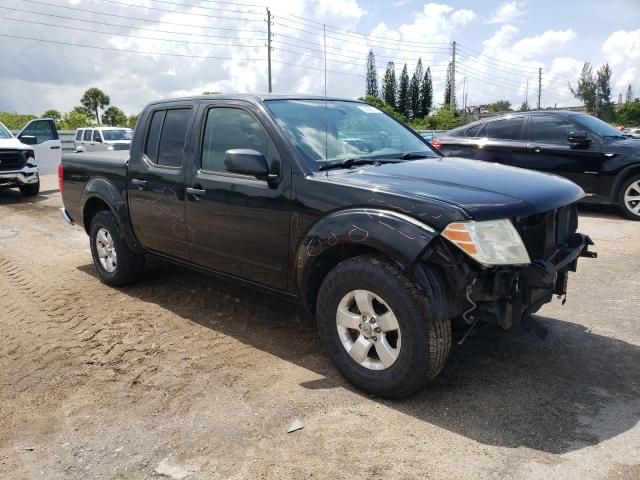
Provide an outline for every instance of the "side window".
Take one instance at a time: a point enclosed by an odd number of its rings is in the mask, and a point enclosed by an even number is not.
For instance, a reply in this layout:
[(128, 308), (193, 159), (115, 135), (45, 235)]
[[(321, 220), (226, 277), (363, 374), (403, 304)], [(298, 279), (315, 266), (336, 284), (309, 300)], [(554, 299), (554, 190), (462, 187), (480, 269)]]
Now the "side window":
[(167, 112), (164, 110), (154, 112), (151, 120), (145, 148), (145, 153), (150, 160), (154, 163), (157, 163), (158, 159), (158, 146), (163, 123), (166, 113)]
[(471, 127), (466, 130), (466, 136), (469, 138), (473, 138), (478, 137), (478, 134), (481, 129), (484, 125), (483, 123), (479, 124), (478, 124)]
[(79, 129), (76, 133), (75, 141), (80, 141), (82, 140), (83, 130)]
[(254, 116), (242, 109), (221, 107), (219, 108), (212, 108), (208, 111), (205, 125), (201, 163), (201, 168), (206, 171), (225, 172), (224, 161), (225, 152), (230, 149), (239, 148), (256, 150), (269, 159), (275, 149), (268, 136)]
[(578, 130), (573, 124), (560, 118), (549, 116), (533, 116), (531, 126), (531, 140), (534, 142), (538, 142), (562, 144), (568, 144), (568, 140), (567, 138), (570, 132)]
[(154, 112), (150, 125), (145, 146), (145, 153), (152, 162), (161, 166), (178, 167), (182, 166), (187, 129), (191, 114), (191, 108), (183, 108), (178, 109), (162, 110)]
[(85, 130), (84, 132), (83, 141), (89, 141), (91, 140), (92, 130)]
[(514, 118), (508, 118), (489, 122), (483, 132), (483, 136), (494, 139), (513, 140), (522, 140), (522, 132), (525, 121), (525, 117), (516, 117)]
[(93, 133), (93, 141), (96, 142), (101, 142), (100, 131), (98, 130), (94, 130)]
[(57, 140), (58, 138), (57, 132), (55, 130), (51, 121), (47, 120), (38, 120), (33, 122), (21, 133), (24, 135), (35, 136), (38, 144), (42, 143), (49, 140)]

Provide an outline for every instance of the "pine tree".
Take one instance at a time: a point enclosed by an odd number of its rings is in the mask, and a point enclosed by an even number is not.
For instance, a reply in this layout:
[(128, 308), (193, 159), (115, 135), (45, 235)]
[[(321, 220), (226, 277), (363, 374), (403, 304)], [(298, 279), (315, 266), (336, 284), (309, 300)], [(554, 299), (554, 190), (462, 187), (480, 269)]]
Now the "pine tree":
[(410, 83), (406, 62), (401, 73), (399, 87), (398, 97), (398, 101), (397, 105), (399, 112), (403, 115), (408, 118), (410, 117), (410, 111), (409, 82)]
[(421, 114), (420, 94), (421, 94), (420, 88), (422, 79), (424, 74), (421, 58), (419, 58), (414, 72), (411, 79), (409, 87), (410, 108), (411, 112), (411, 118), (421, 118), (425, 115)]
[(611, 78), (612, 72), (607, 62), (598, 69), (596, 76), (596, 89), (598, 109), (598, 117), (603, 120), (608, 122), (614, 120), (614, 112), (611, 97)]
[(451, 71), (452, 65), (450, 62), (447, 69), (447, 71), (445, 88), (444, 99), (444, 105), (450, 107), (451, 107)]
[(433, 97), (433, 89), (431, 76), (430, 67), (427, 67), (426, 71), (422, 80), (420, 90), (420, 109), (419, 118), (423, 118), (428, 115), (432, 107)]
[(378, 88), (378, 84), (376, 64), (375, 56), (372, 50), (370, 50), (367, 61), (366, 84), (366, 96), (379, 96)]
[(631, 103), (633, 100), (633, 90), (631, 84), (629, 84), (627, 89), (626, 92), (625, 103)]
[(383, 78), (382, 85), (382, 99), (390, 106), (395, 109), (397, 104), (396, 102), (397, 92), (397, 85), (395, 73), (395, 67), (394, 62), (388, 62), (386, 70)]
[(583, 66), (579, 80), (575, 89), (569, 84), (570, 90), (574, 96), (583, 102), (588, 113), (597, 115), (597, 111), (598, 105), (596, 91), (596, 82), (591, 64), (589, 62), (585, 62)]

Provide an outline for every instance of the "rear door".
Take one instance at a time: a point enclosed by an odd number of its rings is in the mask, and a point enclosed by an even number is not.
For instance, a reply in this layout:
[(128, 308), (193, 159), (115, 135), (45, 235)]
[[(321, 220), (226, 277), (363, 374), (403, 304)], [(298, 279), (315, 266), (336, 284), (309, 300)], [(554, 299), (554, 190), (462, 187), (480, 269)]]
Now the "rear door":
[(97, 151), (104, 150), (106, 149), (103, 144), (102, 136), (101, 135), (101, 131), (98, 129), (94, 129), (90, 145), (91, 145), (92, 149), (92, 151)]
[[(273, 127), (253, 105), (242, 103), (218, 101), (203, 105), (203, 112), (198, 130), (199, 137), (193, 163), (189, 173), (188, 185), (200, 193), (196, 195), (189, 195), (186, 204), (188, 227), (193, 236), (192, 261), (203, 266), (275, 288), (286, 289), (288, 258), (291, 172), (289, 163), (282, 160), (273, 140), (275, 133)], [(281, 170), (277, 181), (269, 182), (252, 177), (227, 172), (224, 167), (224, 156), (226, 151), (233, 148), (253, 149), (263, 154), (274, 171)]]
[(145, 135), (144, 141), (131, 153), (127, 185), (129, 206), (133, 229), (138, 239), (145, 248), (167, 255), (186, 260), (190, 259), (190, 249), (194, 236), (186, 227), (185, 214), (186, 147), (191, 129), (194, 108), (193, 104), (173, 104), (160, 106), (148, 112), (144, 120), (145, 130), (137, 133)]
[(527, 164), (529, 168), (566, 177), (579, 185), (588, 193), (597, 193), (601, 167), (605, 157), (597, 137), (593, 136), (590, 146), (581, 148), (572, 148), (568, 140), (569, 133), (576, 131), (584, 131), (583, 127), (579, 127), (563, 117), (552, 115), (533, 115), (531, 119), (529, 130), (528, 152)]
[(18, 134), (18, 140), (23, 136), (31, 136), (36, 137), (37, 144), (31, 146), (34, 150), (38, 164), (42, 166), (47, 170), (57, 167), (60, 162), (62, 155), (61, 143), (54, 121), (50, 119), (37, 119), (29, 122)]
[(527, 145), (525, 137), (526, 117), (522, 116), (507, 116), (485, 123), (478, 131), (474, 140), (475, 150), (473, 158), (485, 161), (500, 163), (508, 165), (521, 167), (526, 166)]

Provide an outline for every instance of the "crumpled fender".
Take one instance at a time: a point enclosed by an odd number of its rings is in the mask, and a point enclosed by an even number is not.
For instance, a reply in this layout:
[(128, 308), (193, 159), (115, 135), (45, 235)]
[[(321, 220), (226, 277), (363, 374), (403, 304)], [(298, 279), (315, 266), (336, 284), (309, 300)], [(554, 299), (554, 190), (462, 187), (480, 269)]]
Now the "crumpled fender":
[(88, 234), (89, 225), (84, 225), (85, 207), (88, 202), (93, 198), (99, 198), (110, 208), (116, 219), (125, 239), (130, 247), (136, 251), (141, 252), (142, 248), (136, 238), (132, 229), (127, 204), (126, 197), (116, 187), (112, 182), (103, 177), (94, 177), (88, 181), (83, 190), (80, 201), (83, 225)]
[[(306, 280), (316, 260), (325, 252), (335, 246), (345, 244), (357, 244), (369, 246), (392, 257), (406, 267), (410, 266), (424, 249), (439, 233), (431, 226), (411, 216), (391, 210), (376, 208), (353, 208), (335, 212), (315, 222), (298, 242), (295, 255), (297, 287), (299, 292), (303, 292)], [(292, 240), (296, 242), (295, 231), (297, 224), (294, 215), (292, 229)]]

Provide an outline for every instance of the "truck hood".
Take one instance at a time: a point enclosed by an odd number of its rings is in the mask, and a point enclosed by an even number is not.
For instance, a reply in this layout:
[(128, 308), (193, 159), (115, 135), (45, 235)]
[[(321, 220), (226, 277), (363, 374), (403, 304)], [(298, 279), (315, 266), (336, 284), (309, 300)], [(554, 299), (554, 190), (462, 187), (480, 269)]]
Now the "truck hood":
[(533, 215), (554, 209), (576, 202), (585, 195), (581, 188), (569, 180), (553, 175), (498, 164), (452, 157), (441, 157), (364, 167), (356, 170), (336, 171), (331, 177), (332, 181), (344, 184), (411, 198), (419, 201), (433, 199), (460, 207), (467, 211), (474, 219), (481, 220)]
[(0, 149), (18, 149), (23, 150), (32, 148), (27, 145), (22, 143), (16, 138), (10, 138), (8, 139), (0, 139)]

